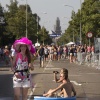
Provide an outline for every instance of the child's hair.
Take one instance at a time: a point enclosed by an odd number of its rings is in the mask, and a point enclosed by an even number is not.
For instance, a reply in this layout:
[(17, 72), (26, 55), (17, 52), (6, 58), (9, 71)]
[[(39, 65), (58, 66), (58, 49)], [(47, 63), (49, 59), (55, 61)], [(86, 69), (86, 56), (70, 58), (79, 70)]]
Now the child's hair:
[(62, 73), (68, 73), (68, 70), (65, 68), (60, 69), (62, 70)]
[(63, 72), (65, 79), (66, 81), (68, 78), (68, 73), (67, 72)]
[(65, 68), (63, 68), (61, 69), (63, 74), (64, 74), (66, 81), (68, 78), (68, 70)]

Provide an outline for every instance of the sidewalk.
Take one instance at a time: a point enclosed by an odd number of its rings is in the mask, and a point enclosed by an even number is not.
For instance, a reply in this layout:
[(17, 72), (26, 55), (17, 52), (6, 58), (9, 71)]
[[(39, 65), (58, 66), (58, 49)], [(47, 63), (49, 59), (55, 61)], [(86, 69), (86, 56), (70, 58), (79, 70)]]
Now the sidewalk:
[(6, 62), (0, 59), (0, 71), (9, 71), (10, 69), (10, 64), (8, 65), (5, 63)]

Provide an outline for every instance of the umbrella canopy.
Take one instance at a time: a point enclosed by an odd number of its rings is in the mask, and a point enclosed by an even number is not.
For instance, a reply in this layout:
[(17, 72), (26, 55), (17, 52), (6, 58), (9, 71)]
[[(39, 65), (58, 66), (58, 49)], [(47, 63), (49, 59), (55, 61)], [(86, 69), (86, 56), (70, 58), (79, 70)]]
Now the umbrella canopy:
[(74, 44), (75, 46), (75, 43), (74, 42), (70, 42), (65, 45), (69, 46)]

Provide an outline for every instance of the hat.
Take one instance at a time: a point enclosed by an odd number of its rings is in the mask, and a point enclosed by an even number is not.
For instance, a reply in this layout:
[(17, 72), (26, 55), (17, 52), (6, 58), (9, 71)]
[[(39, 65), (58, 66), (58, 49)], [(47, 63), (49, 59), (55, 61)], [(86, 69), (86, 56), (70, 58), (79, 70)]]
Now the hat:
[[(15, 50), (18, 51), (21, 44), (27, 45), (28, 48), (32, 54), (35, 53), (35, 49), (32, 45), (32, 41), (25, 37), (23, 37), (20, 39), (15, 41), (13, 45)], [(33, 53), (33, 51), (34, 51), (34, 52)]]

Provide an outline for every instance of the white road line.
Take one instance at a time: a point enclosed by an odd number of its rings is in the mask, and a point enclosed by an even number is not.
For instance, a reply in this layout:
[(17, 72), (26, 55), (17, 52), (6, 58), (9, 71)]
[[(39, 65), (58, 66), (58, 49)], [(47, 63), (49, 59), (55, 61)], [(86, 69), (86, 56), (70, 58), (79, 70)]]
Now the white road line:
[(46, 66), (47, 68), (48, 66), (49, 65), (51, 61), (49, 60)]
[(45, 70), (58, 70), (62, 68), (60, 68), (45, 68)]
[(70, 76), (83, 76), (81, 75), (67, 75)]
[(35, 90), (37, 86), (37, 84), (35, 84), (33, 90), (32, 90), (28, 99), (29, 100), (31, 99), (31, 97)]
[[(36, 84), (31, 92), (28, 100), (32, 99), (31, 98), (31, 96), (34, 92), (38, 84)], [(43, 71), (44, 72), (46, 67), (48, 67), (49, 63), (50, 65), (50, 59), (47, 64)]]
[(76, 85), (81, 86), (83, 84), (80, 84), (75, 81), (69, 81), (75, 84)]
[(99, 74), (100, 74), (100, 73), (85, 73), (88, 74), (97, 74), (95, 75)]
[(51, 66), (50, 62), (52, 61), (49, 60), (46, 66), (43, 71), (44, 73), (45, 71), (45, 70), (50, 64)]

